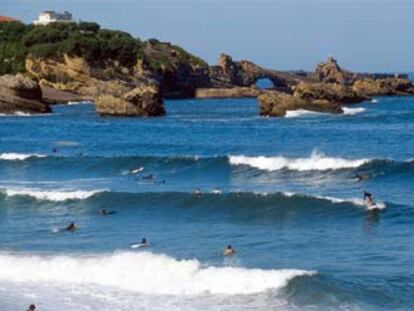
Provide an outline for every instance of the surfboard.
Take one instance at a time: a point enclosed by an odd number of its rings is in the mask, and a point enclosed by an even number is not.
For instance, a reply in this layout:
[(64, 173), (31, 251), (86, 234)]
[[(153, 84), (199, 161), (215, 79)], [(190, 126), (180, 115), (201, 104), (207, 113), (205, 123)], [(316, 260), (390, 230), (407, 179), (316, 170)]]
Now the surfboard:
[(135, 248), (133, 249), (137, 248), (149, 246), (151, 244), (144, 244), (138, 243), (140, 244), (133, 244), (132, 243), (131, 248)]

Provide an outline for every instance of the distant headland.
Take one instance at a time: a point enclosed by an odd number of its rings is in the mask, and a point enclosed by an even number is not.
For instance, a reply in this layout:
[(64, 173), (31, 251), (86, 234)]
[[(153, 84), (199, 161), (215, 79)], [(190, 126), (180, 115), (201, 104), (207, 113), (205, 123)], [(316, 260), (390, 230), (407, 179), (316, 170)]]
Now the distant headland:
[[(289, 110), (301, 109), (337, 113), (342, 113), (342, 105), (362, 102), (374, 96), (395, 96), (414, 95), (414, 86), (406, 75), (355, 73), (342, 69), (332, 56), (324, 63), (320, 63), (314, 72), (294, 71), (281, 71), (263, 68), (249, 61), (235, 61), (228, 55), (222, 53), (217, 66), (210, 66), (202, 59), (173, 44), (152, 39), (144, 41), (122, 31), (103, 29), (95, 22), (74, 22), (69, 12), (59, 13), (47, 11), (40, 14), (34, 24), (26, 25), (13, 18), (0, 17), (0, 113), (14, 113), (18, 111), (33, 113), (51, 112), (50, 104), (87, 100), (95, 102), (97, 112), (102, 115), (121, 116), (161, 116), (165, 114), (163, 98), (187, 98), (258, 97), (261, 116), (282, 116)], [(260, 89), (255, 85), (259, 79), (268, 79), (274, 84), (271, 89)]]

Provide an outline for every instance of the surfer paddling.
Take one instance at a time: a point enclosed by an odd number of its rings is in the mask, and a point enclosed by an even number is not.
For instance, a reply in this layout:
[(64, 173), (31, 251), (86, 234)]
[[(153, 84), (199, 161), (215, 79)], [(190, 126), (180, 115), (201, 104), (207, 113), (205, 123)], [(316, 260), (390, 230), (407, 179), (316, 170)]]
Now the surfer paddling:
[(223, 256), (226, 256), (227, 257), (235, 255), (236, 251), (231, 245), (228, 245), (223, 252)]
[(74, 232), (79, 228), (73, 223), (75, 222), (71, 222), (65, 229), (67, 231)]
[(101, 211), (100, 209), (100, 214), (103, 216), (112, 215), (116, 213), (115, 211), (107, 211), (106, 209), (102, 209)]
[(372, 194), (368, 192), (364, 191), (364, 204), (365, 204), (367, 208), (372, 208), (375, 204), (372, 198)]

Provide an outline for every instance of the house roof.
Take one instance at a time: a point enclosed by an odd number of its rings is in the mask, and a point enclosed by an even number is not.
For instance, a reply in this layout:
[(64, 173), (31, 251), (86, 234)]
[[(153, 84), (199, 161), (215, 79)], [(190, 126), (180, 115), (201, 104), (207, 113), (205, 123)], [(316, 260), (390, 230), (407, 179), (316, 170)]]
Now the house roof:
[(18, 22), (19, 20), (9, 17), (5, 16), (0, 16), (0, 22)]

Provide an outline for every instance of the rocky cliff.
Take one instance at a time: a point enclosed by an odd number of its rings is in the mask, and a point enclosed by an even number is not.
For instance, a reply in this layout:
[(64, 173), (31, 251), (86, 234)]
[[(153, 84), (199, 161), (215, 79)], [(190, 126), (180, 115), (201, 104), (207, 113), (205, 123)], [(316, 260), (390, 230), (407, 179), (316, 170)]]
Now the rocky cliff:
[(12, 114), (17, 112), (28, 113), (44, 113), (51, 112), (49, 105), (43, 102), (41, 90), (37, 82), (26, 76), (19, 74), (15, 75), (6, 75), (0, 76), (0, 113), (7, 114)]

